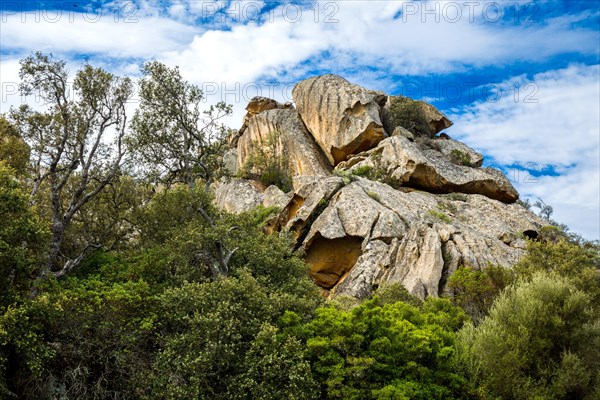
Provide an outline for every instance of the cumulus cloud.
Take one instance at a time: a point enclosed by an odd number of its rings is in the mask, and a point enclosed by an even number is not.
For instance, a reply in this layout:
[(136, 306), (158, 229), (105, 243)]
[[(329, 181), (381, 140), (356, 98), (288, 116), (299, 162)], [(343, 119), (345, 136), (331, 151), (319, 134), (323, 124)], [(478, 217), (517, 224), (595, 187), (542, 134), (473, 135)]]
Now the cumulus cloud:
[[(282, 101), (289, 100), (290, 84), (316, 72), (344, 71), (353, 82), (390, 91), (387, 80), (390, 75), (416, 77), (458, 73), (525, 62), (540, 65), (560, 55), (568, 54), (597, 59), (600, 34), (597, 28), (598, 10), (565, 13), (541, 12), (555, 9), (557, 2), (518, 2), (515, 15), (515, 2), (482, 1), (472, 2), (347, 1), (306, 3), (285, 2), (277, 6), (263, 1), (209, 1), (177, 0), (167, 4), (160, 2), (104, 2), (101, 9), (65, 10), (59, 17), (56, 12), (37, 10), (27, 13), (6, 9), (2, 15), (0, 78), (2, 86), (1, 112), (21, 100), (15, 91), (19, 59), (35, 50), (42, 50), (70, 60), (73, 72), (82, 62), (81, 55), (115, 73), (136, 76), (140, 62), (154, 58), (171, 65), (179, 65), (185, 78), (214, 94), (210, 101), (223, 100), (234, 104), (234, 116), (227, 121), (233, 126), (240, 125), (246, 101), (255, 94), (268, 95)], [(531, 77), (518, 76), (500, 84), (506, 92), (496, 101), (477, 102), (453, 111), (456, 135), (505, 166), (534, 162), (542, 168), (551, 166), (558, 176), (542, 175), (537, 183), (524, 183), (518, 178), (514, 182), (524, 196), (541, 197), (556, 208), (555, 217), (590, 237), (598, 237), (598, 132), (599, 110), (598, 66), (574, 65), (566, 69), (551, 71)], [(514, 91), (519, 86), (517, 102)]]
[[(524, 197), (541, 198), (555, 209), (555, 219), (568, 225), (575, 231), (593, 239), (600, 239), (600, 66), (571, 65), (567, 68), (540, 73), (529, 79), (523, 75), (498, 84), (503, 90), (497, 101), (482, 101), (452, 110), (451, 116), (455, 123), (451, 131), (453, 135), (493, 158), (494, 163), (521, 167), (509, 170), (507, 174)], [(528, 99), (524, 92), (515, 98), (517, 87), (522, 91), (524, 87), (528, 87)]]

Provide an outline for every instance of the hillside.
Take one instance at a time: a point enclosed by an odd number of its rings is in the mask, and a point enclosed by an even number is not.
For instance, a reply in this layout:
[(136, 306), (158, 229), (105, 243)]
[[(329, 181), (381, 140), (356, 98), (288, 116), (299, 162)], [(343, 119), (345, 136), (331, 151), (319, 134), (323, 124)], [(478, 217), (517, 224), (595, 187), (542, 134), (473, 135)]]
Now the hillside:
[[(483, 156), (463, 143), (452, 139), (442, 131), (453, 123), (430, 104), (403, 97), (390, 96), (355, 85), (338, 76), (325, 75), (300, 81), (293, 90), (295, 107), (264, 98), (255, 98), (248, 104), (243, 126), (229, 141), (233, 149), (228, 153), (237, 160), (232, 169), (255, 180), (231, 180), (215, 185), (216, 205), (227, 211), (248, 211), (260, 205), (281, 207), (281, 211), (270, 222), (270, 232), (289, 232), (311, 266), (311, 276), (326, 293), (344, 294), (360, 299), (368, 298), (378, 286), (388, 283), (401, 283), (409, 292), (422, 298), (452, 293), (446, 282), (460, 265), (481, 269), (488, 265), (512, 266), (523, 255), (527, 239), (536, 239), (541, 228), (549, 224), (517, 203), (518, 193), (501, 171), (483, 166)], [(290, 181), (292, 190), (285, 193), (271, 183), (274, 176), (281, 186)]]

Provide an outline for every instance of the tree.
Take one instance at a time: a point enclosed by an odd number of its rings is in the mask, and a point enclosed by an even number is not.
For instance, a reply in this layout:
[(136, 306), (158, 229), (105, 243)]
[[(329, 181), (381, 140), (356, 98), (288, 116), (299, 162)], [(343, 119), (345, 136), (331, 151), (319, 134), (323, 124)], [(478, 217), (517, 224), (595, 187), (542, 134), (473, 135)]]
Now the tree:
[(527, 253), (514, 267), (515, 272), (524, 278), (529, 278), (537, 272), (551, 272), (566, 277), (579, 289), (589, 294), (595, 303), (600, 302), (600, 244), (593, 242), (585, 242), (579, 243), (569, 240), (567, 236), (553, 233), (554, 229), (546, 229), (541, 231), (542, 237), (547, 236), (549, 231), (554, 240), (529, 241), (527, 248)]
[[(70, 257), (61, 252), (65, 232), (78, 212), (118, 176), (125, 152), (123, 141), (126, 132), (127, 120), (124, 107), (132, 94), (132, 82), (127, 78), (119, 78), (101, 69), (86, 65), (76, 74), (71, 91), (68, 72), (64, 61), (55, 61), (50, 57), (39, 52), (22, 60), (19, 75), (22, 81), (19, 87), (24, 95), (38, 95), (46, 105), (46, 111), (35, 111), (26, 104), (11, 112), (11, 118), (31, 148), (33, 186), (31, 192), (31, 202), (35, 201), (37, 195), (43, 191), (49, 197), (52, 225), (52, 234), (47, 265), (43, 272), (43, 277), (52, 272), (58, 277), (63, 276), (78, 264), (89, 249), (100, 247), (101, 243), (88, 243), (74, 255)], [(73, 189), (67, 191), (68, 185)]]
[(317, 309), (316, 317), (302, 326), (289, 326), (290, 332), (305, 341), (315, 380), (321, 385), (321, 398), (332, 399), (444, 399), (461, 398), (465, 395), (466, 383), (462, 377), (456, 374), (453, 359), (454, 332), (462, 325), (465, 316), (461, 309), (453, 306), (447, 299), (427, 299), (421, 308), (401, 302), (381, 305), (379, 298), (375, 297), (350, 310), (343, 310), (330, 306)]
[(538, 200), (531, 206), (539, 209), (539, 211), (538, 215), (547, 221), (551, 221), (551, 217), (554, 211), (552, 206), (548, 205), (540, 198), (538, 198)]
[(17, 128), (10, 123), (5, 117), (0, 115), (0, 161), (4, 161), (7, 166), (12, 168), (18, 175), (23, 175), (27, 172), (29, 163), (30, 151), (29, 147), (20, 136)]
[(453, 273), (448, 281), (448, 286), (453, 292), (452, 302), (464, 309), (473, 319), (474, 323), (478, 324), (487, 314), (494, 301), (504, 288), (514, 281), (515, 277), (513, 271), (501, 266), (494, 266), (490, 265), (482, 270), (477, 270), (467, 267), (460, 267), (457, 271)]
[(389, 111), (390, 124), (393, 126), (400, 126), (415, 134), (430, 137), (434, 136), (428, 124), (423, 111), (422, 102), (411, 99), (407, 97), (400, 96), (398, 97), (393, 97), (392, 100)]
[(462, 363), (471, 375), (472, 381), (479, 385), (479, 392), (483, 398), (496, 399), (595, 399), (599, 395), (600, 363), (600, 325), (592, 310), (593, 303), (589, 295), (577, 289), (568, 279), (555, 274), (537, 273), (528, 281), (522, 281), (511, 289), (501, 294), (490, 311), (490, 315), (477, 327), (466, 325), (459, 334), (458, 349)]
[(0, 221), (4, 221), (0, 226), (0, 313), (20, 294), (27, 292), (34, 276), (40, 265), (41, 259), (40, 255), (46, 245), (46, 232), (44, 224), (28, 207), (28, 195), (22, 188), (15, 176), (15, 172), (0, 160)]
[[(293, 338), (272, 336), (276, 333), (275, 327), (270, 325), (286, 312), (287, 306), (281, 307), (275, 292), (269, 290), (246, 270), (237, 277), (226, 277), (213, 282), (197, 283), (185, 283), (179, 287), (167, 290), (160, 296), (157, 325), (161, 327), (158, 352), (152, 376), (153, 387), (152, 398), (183, 399), (199, 398), (206, 399), (226, 399), (239, 398), (314, 399), (314, 383), (298, 342)], [(282, 392), (272, 392), (281, 388)]]
[(285, 192), (289, 192), (292, 188), (292, 180), (289, 174), (288, 159), (286, 155), (281, 150), (281, 135), (275, 131), (269, 133), (264, 141), (256, 140), (252, 146), (252, 150), (248, 156), (245, 163), (240, 168), (239, 175), (244, 178), (256, 179), (268, 186), (275, 185)]
[(197, 178), (201, 178), (208, 186), (218, 174), (223, 166), (222, 154), (224, 150), (227, 128), (218, 121), (232, 112), (232, 107), (220, 102), (203, 111), (205, 98), (202, 89), (183, 80), (178, 68), (169, 68), (160, 62), (154, 61), (144, 65), (142, 69), (143, 77), (140, 81), (140, 107), (133, 118), (132, 125), (134, 133), (128, 142), (151, 177), (168, 185), (178, 182), (193, 186)]

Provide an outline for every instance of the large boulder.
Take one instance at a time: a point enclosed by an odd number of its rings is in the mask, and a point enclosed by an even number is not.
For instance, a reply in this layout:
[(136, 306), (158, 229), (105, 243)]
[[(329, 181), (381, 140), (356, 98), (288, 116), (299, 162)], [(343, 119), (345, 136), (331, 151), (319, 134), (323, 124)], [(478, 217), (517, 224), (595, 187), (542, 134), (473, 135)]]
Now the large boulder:
[(525, 244), (521, 237), (538, 231), (546, 223), (517, 204), (506, 204), (483, 196), (458, 194), (439, 195), (418, 191), (407, 192), (396, 190), (385, 184), (359, 178), (336, 192), (313, 223), (302, 244), (307, 260), (311, 265), (311, 275), (320, 287), (331, 290), (335, 295), (344, 294), (359, 298), (367, 298), (381, 283), (400, 282), (412, 293), (421, 297), (437, 296), (450, 290), (445, 286), (448, 278), (461, 264), (481, 270), (489, 264), (509, 266), (515, 263), (523, 253)]
[(288, 176), (292, 177), (300, 175), (311, 176), (329, 176), (331, 167), (302, 122), (295, 109), (271, 109), (255, 115), (249, 120), (248, 125), (243, 134), (238, 140), (237, 147), (238, 166), (243, 169), (250, 157), (258, 151), (262, 151), (265, 156), (279, 159), (285, 162)]
[(406, 186), (416, 188), (434, 193), (447, 193), (458, 192), (470, 194), (479, 194), (508, 203), (515, 202), (518, 198), (518, 193), (503, 173), (492, 168), (476, 168), (458, 164), (451, 161), (441, 152), (433, 148), (427, 148), (423, 149), (406, 137), (398, 135), (384, 140), (375, 148), (352, 157), (347, 161), (339, 164), (337, 168), (350, 171), (374, 171), (400, 186)]
[(391, 135), (396, 127), (400, 126), (411, 131), (428, 136), (433, 136), (439, 132), (450, 127), (452, 123), (447, 117), (433, 106), (427, 103), (401, 96), (388, 96), (381, 113), (383, 125), (387, 133)]
[(447, 135), (443, 134), (440, 136), (426, 141), (429, 146), (443, 154), (452, 162), (456, 164), (475, 167), (481, 167), (484, 159), (483, 155), (461, 142), (454, 140)]
[(238, 141), (247, 128), (249, 122), (253, 116), (272, 109), (292, 109), (293, 107), (291, 103), (280, 103), (273, 99), (261, 96), (257, 96), (252, 98), (246, 107), (247, 112), (244, 118), (242, 126), (238, 131), (232, 131), (228, 137), (228, 143), (231, 148), (237, 146)]
[(270, 183), (257, 165), (257, 158), (267, 163), (277, 161), (277, 171), (284, 169), (292, 189), (287, 194), (277, 188), (246, 180), (222, 181), (214, 187), (215, 201), (220, 208), (233, 212), (247, 211), (258, 206), (275, 206), (279, 209), (263, 227), (265, 233), (286, 232), (311, 266), (310, 274), (323, 291), (331, 296), (346, 295), (361, 299), (368, 298), (379, 285), (397, 282), (419, 297), (453, 294), (446, 281), (461, 265), (481, 269), (491, 264), (509, 267), (519, 260), (526, 248), (525, 237), (534, 238), (546, 222), (516, 203), (518, 193), (501, 171), (482, 167), (484, 157), (478, 152), (440, 132), (452, 124), (442, 113), (429, 104), (400, 97), (387, 96), (352, 84), (339, 76), (325, 75), (299, 82), (292, 92), (298, 110), (266, 98), (254, 98), (248, 106), (243, 128), (230, 141), (236, 146), (223, 158), (230, 170), (256, 168), (250, 175)]
[(296, 107), (306, 126), (332, 165), (336, 165), (352, 154), (372, 148), (386, 136), (380, 117), (380, 109), (385, 99), (385, 94), (378, 92), (372, 91), (351, 83), (338, 75), (323, 75), (301, 81), (294, 88), (292, 94)]
[(253, 210), (259, 206), (284, 208), (289, 202), (293, 193), (286, 194), (274, 185), (266, 186), (256, 181), (243, 179), (231, 179), (217, 182), (213, 184), (211, 188), (214, 195), (214, 203), (222, 210), (233, 213), (239, 213)]

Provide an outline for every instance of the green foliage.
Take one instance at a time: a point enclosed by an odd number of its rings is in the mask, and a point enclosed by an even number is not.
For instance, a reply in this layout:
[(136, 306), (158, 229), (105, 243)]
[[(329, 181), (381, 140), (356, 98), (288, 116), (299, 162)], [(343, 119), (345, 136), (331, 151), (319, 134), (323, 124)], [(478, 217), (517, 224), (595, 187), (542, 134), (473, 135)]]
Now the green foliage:
[(310, 364), (305, 358), (303, 345), (299, 340), (292, 336), (281, 334), (276, 327), (266, 323), (261, 328), (244, 358), (241, 368), (244, 372), (237, 378), (232, 386), (233, 394), (231, 398), (236, 399), (261, 399), (268, 400), (291, 399), (318, 399), (318, 386), (312, 377)]
[(429, 215), (439, 222), (450, 223), (452, 222), (451, 218), (446, 214), (442, 211), (434, 209), (432, 209), (428, 211), (428, 215)]
[[(537, 272), (552, 272), (568, 278), (579, 289), (591, 295), (595, 303), (600, 302), (600, 248), (597, 243), (587, 242), (582, 244), (574, 243), (563, 237), (554, 242), (549, 240), (529, 241), (527, 248), (527, 254), (515, 265), (514, 269), (517, 274), (524, 277), (530, 277)], [(543, 235), (548, 235), (544, 230)]]
[(437, 206), (442, 210), (449, 212), (453, 214), (454, 214), (458, 213), (458, 209), (455, 204), (454, 204), (450, 201), (445, 201), (443, 200), (439, 202)]
[(352, 175), (354, 174), (352, 172), (336, 168), (333, 170), (333, 174), (343, 179), (344, 185), (347, 185), (351, 183), (353, 179)]
[(450, 154), (450, 161), (455, 164), (460, 165), (471, 167), (472, 165), (470, 158), (466, 153), (457, 149), (453, 149)]
[(19, 175), (25, 175), (28, 169), (29, 163), (30, 151), (29, 147), (20, 136), (16, 127), (7, 120), (4, 116), (0, 115), (0, 162), (4, 162), (7, 166), (11, 168)]
[(432, 137), (433, 135), (427, 123), (422, 107), (419, 102), (406, 97), (394, 97), (389, 110), (390, 120), (391, 125), (396, 126), (400, 126), (415, 134), (422, 135), (428, 137)]
[(0, 228), (0, 312), (20, 295), (27, 292), (42, 263), (48, 233), (46, 225), (32, 211), (28, 205), (29, 196), (25, 193), (15, 175), (15, 171), (0, 161), (0, 219), (1, 223)]
[(39, 96), (45, 108), (37, 111), (25, 103), (17, 109), (11, 109), (10, 119), (22, 138), (29, 144), (31, 149), (30, 196), (42, 207), (47, 208), (48, 217), (51, 221), (52, 237), (49, 244), (47, 264), (41, 272), (42, 278), (52, 274), (58, 277), (65, 275), (78, 264), (90, 248), (101, 246), (105, 243), (77, 243), (78, 246), (65, 247), (65, 233), (80, 214), (83, 207), (87, 205), (119, 176), (124, 160), (123, 140), (127, 130), (127, 118), (125, 114), (125, 105), (133, 94), (133, 85), (130, 79), (117, 77), (102, 69), (86, 65), (79, 69), (71, 82), (65, 61), (58, 61), (49, 56), (38, 52), (20, 61), (19, 75), (21, 79), (20, 88), (22, 94)]
[(482, 398), (538, 399), (573, 399), (596, 398), (600, 364), (600, 325), (591, 311), (592, 303), (591, 296), (579, 290), (567, 279), (554, 274), (537, 273), (528, 281), (523, 281), (501, 295), (492, 308), (488, 317), (477, 327), (468, 324), (459, 334), (459, 353), (462, 364), (470, 374)]
[(459, 327), (464, 319), (464, 313), (446, 300), (427, 301), (422, 309), (400, 302), (382, 305), (377, 297), (349, 310), (342, 310), (331, 307), (319, 308), (315, 318), (303, 326), (288, 329), (304, 338), (311, 361), (315, 378), (321, 384), (322, 398), (335, 399), (376, 399), (393, 398), (442, 399), (461, 398), (465, 381), (454, 372), (454, 366), (452, 361), (454, 336), (453, 331)]
[(152, 61), (144, 65), (142, 69), (143, 77), (140, 81), (140, 105), (132, 121), (133, 134), (128, 140), (128, 145), (142, 168), (140, 172), (149, 179), (169, 185), (176, 183), (184, 183), (192, 186), (199, 177), (207, 185), (225, 173), (223, 158), (227, 128), (219, 121), (232, 112), (231, 106), (221, 102), (205, 110), (205, 99), (201, 88), (184, 81), (177, 67), (170, 68), (157, 61)]
[(460, 267), (457, 271), (453, 273), (448, 281), (448, 286), (453, 292), (453, 302), (465, 310), (473, 319), (475, 323), (479, 323), (487, 314), (494, 301), (504, 288), (514, 281), (514, 272), (501, 266), (494, 266), (490, 265), (482, 270), (477, 270), (467, 267)]
[(358, 176), (369, 178), (373, 173), (373, 167), (367, 165), (363, 165), (358, 167), (351, 171), (352, 174)]
[(398, 302), (403, 302), (410, 305), (417, 307), (422, 306), (423, 302), (420, 298), (412, 294), (400, 283), (387, 283), (379, 287), (375, 293), (375, 294), (383, 305), (388, 304), (392, 304)]
[(0, 319), (0, 345), (11, 367), (9, 372), (10, 390), (26, 398), (51, 398), (63, 396), (67, 398), (106, 398), (117, 392), (133, 392), (146, 386), (145, 378), (141, 372), (149, 368), (148, 364), (151, 360), (148, 355), (150, 333), (153, 328), (152, 301), (148, 285), (141, 281), (111, 284), (92, 278), (84, 281), (71, 279), (62, 286), (57, 286), (45, 294), (8, 310)]
[(275, 185), (285, 192), (289, 192), (292, 188), (292, 181), (288, 171), (288, 159), (281, 149), (281, 135), (277, 132), (270, 132), (263, 141), (255, 141), (252, 145), (252, 151), (248, 156), (245, 163), (240, 169), (239, 175), (243, 178), (256, 178), (265, 185)]
[[(391, 177), (386, 171), (380, 168), (374, 167), (367, 165), (363, 165), (350, 170), (351, 174), (355, 176), (359, 176), (373, 181), (377, 181), (388, 185), (395, 188), (402, 186), (400, 182), (396, 179)], [(377, 156), (374, 157), (376, 160)]]
[(369, 197), (378, 202), (382, 201), (381, 200), (380, 197), (376, 192), (372, 191), (368, 191), (366, 192)]
[[(210, 283), (190, 283), (166, 291), (160, 298), (159, 310), (161, 331), (161, 342), (153, 375), (155, 397), (174, 398), (205, 398), (218, 399), (245, 398), (244, 389), (257, 393), (267, 393), (277, 387), (285, 387), (284, 393), (288, 393), (290, 398), (313, 398), (309, 392), (294, 392), (295, 388), (310, 389), (313, 385), (310, 370), (298, 351), (298, 343), (292, 338), (280, 338), (269, 336), (277, 330), (265, 323), (275, 321), (284, 314), (284, 309), (271, 300), (265, 288), (247, 272), (241, 272), (239, 277), (226, 278)], [(274, 363), (282, 369), (271, 368)], [(277, 396), (277, 391), (267, 397)]]

